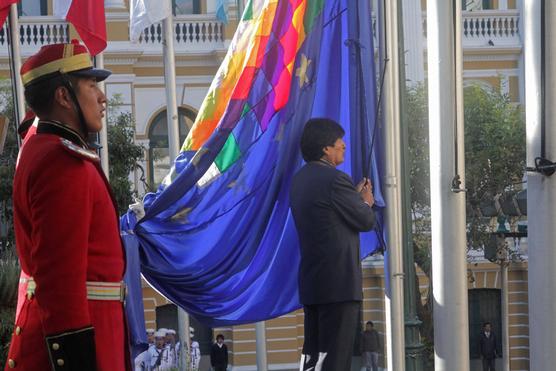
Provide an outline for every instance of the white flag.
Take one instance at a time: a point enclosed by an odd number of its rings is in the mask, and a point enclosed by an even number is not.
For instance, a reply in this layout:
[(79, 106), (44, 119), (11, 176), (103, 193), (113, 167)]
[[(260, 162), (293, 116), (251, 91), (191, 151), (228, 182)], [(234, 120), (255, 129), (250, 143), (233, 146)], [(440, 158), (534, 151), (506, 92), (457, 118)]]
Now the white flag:
[(130, 40), (133, 42), (137, 42), (144, 29), (172, 15), (171, 0), (130, 0)]

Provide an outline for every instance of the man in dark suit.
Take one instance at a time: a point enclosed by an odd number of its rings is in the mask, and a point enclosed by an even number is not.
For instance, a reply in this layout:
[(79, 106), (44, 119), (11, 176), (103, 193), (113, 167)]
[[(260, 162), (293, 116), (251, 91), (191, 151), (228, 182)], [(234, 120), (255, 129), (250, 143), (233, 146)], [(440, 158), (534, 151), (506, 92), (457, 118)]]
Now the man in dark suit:
[(211, 365), (215, 371), (226, 371), (228, 364), (228, 352), (227, 347), (224, 343), (224, 337), (222, 334), (218, 334), (216, 338), (216, 343), (212, 344), (210, 356)]
[(491, 322), (485, 322), (483, 326), (483, 330), (480, 335), (480, 351), (482, 359), (483, 371), (495, 371), (496, 345), (496, 339), (495, 335), (491, 330)]
[(371, 230), (375, 224), (375, 217), (371, 207), (374, 203), (371, 183), (365, 178), (355, 187), (348, 175), (335, 168), (343, 162), (346, 145), (342, 139), (345, 132), (339, 124), (330, 119), (317, 118), (307, 121), (301, 140), (301, 151), (306, 164), (294, 177), (291, 188), (290, 203), (298, 234), (301, 252), (301, 261), (299, 269), (299, 284), (300, 300), (304, 307), (305, 318), (304, 322), (305, 338), (301, 361), (303, 370), (318, 369), (325, 371), (339, 371), (350, 370), (352, 353), (358, 326), (358, 315), (362, 298), (362, 279), (359, 246), (359, 232)]

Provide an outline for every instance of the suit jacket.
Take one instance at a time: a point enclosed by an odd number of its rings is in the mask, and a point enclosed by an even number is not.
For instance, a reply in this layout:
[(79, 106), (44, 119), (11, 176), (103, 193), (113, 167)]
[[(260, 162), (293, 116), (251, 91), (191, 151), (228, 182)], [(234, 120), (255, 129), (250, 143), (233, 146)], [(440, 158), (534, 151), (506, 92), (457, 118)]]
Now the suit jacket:
[(487, 338), (483, 330), (480, 335), (480, 352), (482, 357), (488, 359), (492, 359), (496, 357), (496, 338), (495, 334), (491, 330), (489, 338)]
[[(126, 369), (125, 321), (122, 302), (116, 301), (87, 300), (86, 281), (107, 282), (122, 281), (125, 267), (124, 253), (119, 234), (118, 217), (108, 183), (98, 163), (63, 144), (62, 138), (81, 148), (86, 146), (77, 133), (57, 122), (40, 122), (37, 134), (31, 137), (22, 149), (14, 180), (14, 225), (21, 270), (33, 278), (37, 286), (33, 294), (24, 295), (9, 351), (7, 368), (11, 365), (24, 370), (49, 370), (60, 366), (57, 360), (63, 360), (65, 370), (89, 370), (91, 365), (75, 364), (85, 358), (96, 359), (96, 370), (120, 371)], [(54, 346), (47, 345), (46, 338), (59, 337)]]
[(301, 304), (309, 305), (362, 300), (362, 279), (360, 259), (359, 232), (371, 230), (375, 224), (375, 217), (371, 207), (365, 203), (353, 185), (351, 178), (346, 174), (323, 162), (318, 161), (306, 164), (293, 178), (290, 195), (290, 203), (299, 239), (301, 252), (301, 263), (299, 269), (299, 288)]
[(223, 343), (221, 347), (216, 343), (214, 343), (211, 348), (210, 358), (211, 362), (211, 366), (215, 367), (218, 366), (222, 367), (223, 366), (227, 366), (228, 364), (228, 353), (227, 346)]

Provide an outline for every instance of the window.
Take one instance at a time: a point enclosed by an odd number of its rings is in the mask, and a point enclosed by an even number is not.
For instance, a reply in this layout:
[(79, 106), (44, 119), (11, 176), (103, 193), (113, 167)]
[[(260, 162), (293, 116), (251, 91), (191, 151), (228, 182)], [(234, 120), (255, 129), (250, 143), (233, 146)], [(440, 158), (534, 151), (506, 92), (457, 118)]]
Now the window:
[[(148, 182), (152, 189), (156, 189), (169, 172), (171, 166), (171, 162), (169, 156), (169, 149), (166, 111), (164, 110), (155, 117), (149, 129), (149, 142), (148, 163), (149, 171)], [(196, 114), (193, 112), (184, 108), (178, 108), (178, 116), (180, 143), (184, 141), (195, 120)]]
[(173, 0), (173, 11), (174, 15), (200, 14), (200, 0)]
[(465, 10), (469, 11), (486, 10), (493, 9), (493, 7), (492, 0), (462, 0), (462, 9)]
[(18, 4), (18, 12), (19, 16), (43, 16), (47, 15), (48, 10), (47, 5), (47, 0), (21, 0)]
[(492, 325), (492, 329), (495, 334), (497, 341), (497, 353), (502, 354), (502, 344), (501, 307), (501, 291), (498, 289), (473, 289), (468, 291), (469, 319), (470, 358), (480, 358), (479, 345), (479, 338), (484, 323), (489, 321)]

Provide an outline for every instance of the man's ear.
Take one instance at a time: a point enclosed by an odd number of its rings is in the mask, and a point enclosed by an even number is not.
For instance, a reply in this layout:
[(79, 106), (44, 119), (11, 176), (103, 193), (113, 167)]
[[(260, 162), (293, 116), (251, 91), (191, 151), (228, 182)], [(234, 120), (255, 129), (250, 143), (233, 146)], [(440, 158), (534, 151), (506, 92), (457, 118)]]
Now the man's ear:
[(55, 91), (54, 95), (54, 99), (57, 104), (66, 109), (72, 109), (73, 105), (73, 102), (69, 93), (66, 87), (62, 86), (59, 86)]

